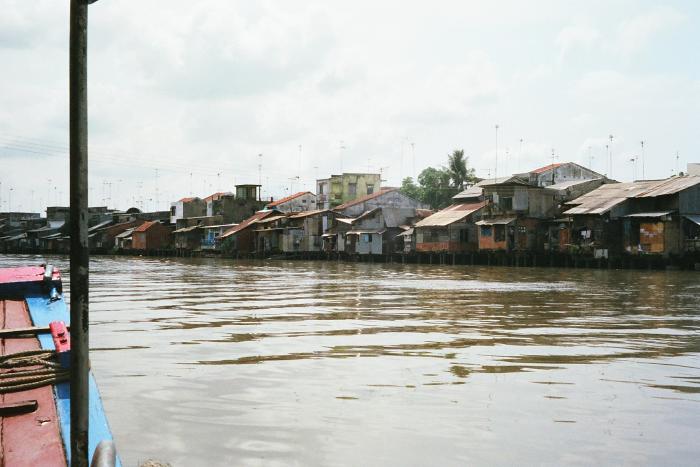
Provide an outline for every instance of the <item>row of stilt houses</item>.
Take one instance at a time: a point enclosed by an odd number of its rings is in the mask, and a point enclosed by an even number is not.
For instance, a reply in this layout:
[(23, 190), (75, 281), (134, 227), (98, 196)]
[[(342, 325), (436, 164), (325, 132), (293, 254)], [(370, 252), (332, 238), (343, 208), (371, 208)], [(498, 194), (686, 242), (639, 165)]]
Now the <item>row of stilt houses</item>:
[(580, 165), (571, 162), (553, 164), (528, 172), (495, 179), (485, 179), (457, 194), (450, 206), (436, 212), (390, 187), (330, 209), (301, 212), (283, 212), (273, 209), (261, 211), (223, 233), (218, 240), (224, 253), (235, 257), (282, 255), (297, 255), (341, 257), (418, 258), (422, 256), (491, 254), (520, 255), (566, 255), (607, 260), (612, 257), (652, 255), (664, 258), (687, 256), (697, 258), (700, 253), (700, 175), (675, 176), (667, 179), (619, 183)]
[[(135, 209), (120, 213), (103, 207), (90, 209), (89, 244), (95, 253), (157, 254), (185, 256), (219, 255), (238, 258), (290, 257), (431, 262), (442, 261), (494, 264), (512, 264), (524, 258), (532, 264), (556, 264), (551, 258), (563, 257), (608, 264), (631, 258), (657, 258), (665, 264), (678, 260), (692, 266), (700, 262), (700, 172), (662, 179), (620, 183), (580, 165), (570, 162), (553, 164), (524, 173), (482, 180), (453, 196), (451, 205), (437, 211), (394, 188), (380, 187), (380, 180), (361, 174), (346, 174), (319, 181), (318, 193), (300, 192), (275, 201), (260, 199), (260, 185), (237, 185), (235, 193), (216, 193), (203, 199), (189, 197), (173, 203), (170, 211), (142, 213)], [(70, 242), (66, 231), (67, 211), (63, 208), (47, 208), (47, 217), (0, 213), (0, 251), (67, 253)]]

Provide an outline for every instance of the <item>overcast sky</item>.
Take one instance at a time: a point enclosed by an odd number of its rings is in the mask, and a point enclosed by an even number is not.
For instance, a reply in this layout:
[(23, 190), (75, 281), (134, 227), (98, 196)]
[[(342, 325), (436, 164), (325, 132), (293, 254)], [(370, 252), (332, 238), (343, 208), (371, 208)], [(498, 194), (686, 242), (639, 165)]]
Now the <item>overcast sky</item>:
[[(203, 197), (217, 190), (232, 190), (235, 183), (258, 183), (260, 166), (264, 195), (277, 197), (314, 186), (313, 179), (342, 171), (382, 172), (387, 185), (399, 185), (401, 178), (445, 163), (448, 152), (463, 147), (479, 177), (529, 170), (555, 161), (575, 161), (623, 181), (642, 177), (642, 162), (630, 162), (645, 141), (644, 176), (661, 179), (699, 159), (698, 142), (700, 123), (700, 2), (622, 1), (364, 1), (101, 0), (89, 8), (89, 104), (91, 205), (105, 204), (124, 209), (141, 201), (146, 209), (166, 209), (171, 201), (191, 194)], [(68, 0), (0, 0), (0, 201), (2, 209), (26, 210), (68, 203)], [(612, 134), (612, 172), (605, 146)]]

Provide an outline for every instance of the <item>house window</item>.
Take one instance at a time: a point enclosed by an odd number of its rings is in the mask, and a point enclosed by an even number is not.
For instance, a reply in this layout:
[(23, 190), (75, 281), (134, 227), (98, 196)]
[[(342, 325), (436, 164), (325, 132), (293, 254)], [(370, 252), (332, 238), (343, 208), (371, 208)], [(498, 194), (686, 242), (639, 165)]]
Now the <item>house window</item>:
[(348, 194), (351, 196), (356, 196), (357, 190), (357, 183), (349, 183), (348, 186)]
[(492, 227), (488, 225), (482, 225), (481, 228), (481, 236), (484, 237), (491, 237), (492, 235)]
[(176, 206), (172, 206), (170, 210), (171, 211), (171, 215), (174, 216), (176, 215)]
[(374, 189), (374, 185), (372, 184), (367, 184), (367, 195), (373, 194)]
[(459, 230), (459, 241), (462, 243), (467, 243), (469, 240), (469, 234), (468, 230), (464, 229), (460, 229), (462, 230)]
[(362, 241), (365, 243), (371, 243), (372, 241), (372, 234), (364, 233), (366, 234), (362, 234)]
[(495, 236), (494, 241), (499, 242), (505, 241), (505, 225), (496, 225), (495, 228)]
[(325, 184), (319, 184), (318, 189), (318, 193), (320, 194), (324, 194), (325, 188)]
[(499, 201), (499, 205), (503, 210), (507, 211), (512, 210), (513, 203), (512, 202), (512, 197), (501, 197)]

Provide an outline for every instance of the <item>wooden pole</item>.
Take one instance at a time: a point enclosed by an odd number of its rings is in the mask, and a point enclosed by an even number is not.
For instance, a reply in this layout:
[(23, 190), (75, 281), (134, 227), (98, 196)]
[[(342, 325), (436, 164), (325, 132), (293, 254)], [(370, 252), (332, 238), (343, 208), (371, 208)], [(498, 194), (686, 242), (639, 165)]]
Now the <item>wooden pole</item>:
[(87, 230), (88, 226), (88, 176), (87, 125), (87, 42), (88, 0), (71, 0), (70, 9), (69, 91), (70, 187), (70, 274), (71, 360), (70, 394), (71, 406), (71, 437), (70, 446), (72, 467), (88, 467), (89, 372), (89, 256)]

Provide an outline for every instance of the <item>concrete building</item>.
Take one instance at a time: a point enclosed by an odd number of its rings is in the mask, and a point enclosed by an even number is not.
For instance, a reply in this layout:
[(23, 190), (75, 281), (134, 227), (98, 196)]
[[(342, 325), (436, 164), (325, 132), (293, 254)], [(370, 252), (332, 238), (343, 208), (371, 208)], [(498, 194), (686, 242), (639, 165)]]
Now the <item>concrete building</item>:
[(187, 197), (171, 203), (170, 220), (170, 224), (175, 224), (180, 219), (191, 217), (198, 217), (205, 216), (207, 211), (207, 203), (203, 200), (197, 197)]
[(386, 188), (379, 191), (353, 200), (337, 206), (333, 210), (348, 217), (357, 217), (363, 213), (379, 207), (398, 208), (429, 209), (429, 206), (409, 197), (402, 193), (396, 188)]
[(374, 194), (381, 189), (381, 175), (368, 173), (344, 173), (340, 175), (333, 175), (329, 178), (325, 179), (318, 179), (316, 183), (316, 209), (332, 209), (342, 204), (365, 196)]
[(316, 196), (310, 192), (306, 191), (307, 192), (299, 192), (272, 202), (268, 203), (266, 207), (268, 209), (276, 209), (282, 212), (288, 213), (297, 212), (303, 212), (315, 210), (316, 202)]

